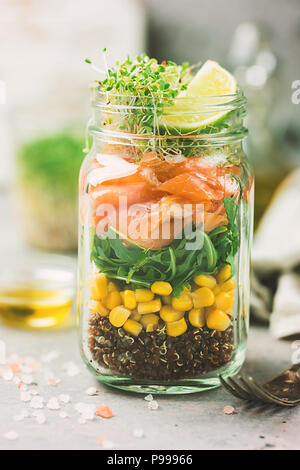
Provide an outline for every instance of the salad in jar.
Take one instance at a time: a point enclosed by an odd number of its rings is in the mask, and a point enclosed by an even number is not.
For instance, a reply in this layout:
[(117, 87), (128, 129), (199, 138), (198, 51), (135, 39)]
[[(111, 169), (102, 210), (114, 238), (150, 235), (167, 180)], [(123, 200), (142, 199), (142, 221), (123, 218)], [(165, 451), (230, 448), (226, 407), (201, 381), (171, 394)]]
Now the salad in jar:
[(79, 303), (82, 355), (91, 370), (106, 384), (135, 391), (159, 393), (182, 393), (217, 387), (219, 374), (231, 374), (239, 370), (245, 357), (249, 300), (249, 257), (252, 229), (253, 177), (241, 143), (247, 132), (243, 125), (245, 99), (233, 76), (216, 62), (207, 60), (197, 71), (187, 64), (178, 65), (173, 62), (161, 62), (143, 55), (106, 70), (105, 77), (96, 82), (93, 93), (93, 116), (88, 127), (94, 143), (82, 166), (80, 177), (80, 276)]

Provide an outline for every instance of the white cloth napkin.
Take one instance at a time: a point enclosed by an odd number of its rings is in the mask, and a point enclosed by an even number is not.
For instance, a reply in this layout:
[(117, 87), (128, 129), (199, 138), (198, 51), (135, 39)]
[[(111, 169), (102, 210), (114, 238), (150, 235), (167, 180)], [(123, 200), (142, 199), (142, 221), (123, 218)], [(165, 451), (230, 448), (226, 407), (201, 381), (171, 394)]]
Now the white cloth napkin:
[(263, 218), (255, 235), (252, 257), (252, 264), (254, 273), (252, 281), (251, 309), (254, 316), (263, 320), (270, 320), (271, 333), (277, 338), (281, 338), (293, 335), (300, 334), (300, 209), (300, 169), (291, 173), (279, 187), (272, 201)]

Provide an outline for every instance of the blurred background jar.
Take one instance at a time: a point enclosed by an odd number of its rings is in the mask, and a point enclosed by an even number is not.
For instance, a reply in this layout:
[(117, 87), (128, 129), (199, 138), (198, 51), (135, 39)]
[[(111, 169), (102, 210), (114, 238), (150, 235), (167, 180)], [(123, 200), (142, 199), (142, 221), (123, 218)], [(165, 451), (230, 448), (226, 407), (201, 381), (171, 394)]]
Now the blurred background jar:
[(21, 223), (26, 240), (32, 247), (52, 251), (77, 251), (77, 204), (78, 186), (77, 181), (82, 160), (84, 156), (84, 134), (74, 126), (66, 128), (62, 127), (41, 126), (36, 124), (32, 131), (26, 127), (24, 140), (21, 138), (17, 149), (16, 162), (16, 198), (18, 218)]

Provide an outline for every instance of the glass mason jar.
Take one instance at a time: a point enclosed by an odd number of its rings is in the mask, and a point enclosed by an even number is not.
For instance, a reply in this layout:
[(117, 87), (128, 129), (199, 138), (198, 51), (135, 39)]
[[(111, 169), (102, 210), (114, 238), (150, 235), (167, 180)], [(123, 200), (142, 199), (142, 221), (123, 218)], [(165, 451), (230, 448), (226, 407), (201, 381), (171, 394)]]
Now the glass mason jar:
[[(176, 109), (167, 103), (159, 104), (146, 97), (142, 106), (137, 107), (133, 96), (119, 96), (93, 91), (93, 116), (88, 127), (93, 143), (81, 169), (79, 215), (79, 309), (82, 357), (89, 368), (101, 382), (117, 388), (146, 393), (189, 393), (219, 387), (218, 375), (228, 376), (237, 373), (245, 360), (249, 313), (249, 261), (252, 232), (254, 178), (241, 144), (247, 132), (243, 125), (245, 99), (241, 91), (233, 95), (199, 98), (177, 98)], [(188, 129), (178, 132), (177, 123), (183, 118), (196, 123), (213, 116), (218, 116), (217, 122), (196, 133)], [(155, 132), (140, 134), (131, 132), (138, 115), (147, 120), (149, 115), (154, 119)], [(117, 121), (118, 127), (111, 125)]]

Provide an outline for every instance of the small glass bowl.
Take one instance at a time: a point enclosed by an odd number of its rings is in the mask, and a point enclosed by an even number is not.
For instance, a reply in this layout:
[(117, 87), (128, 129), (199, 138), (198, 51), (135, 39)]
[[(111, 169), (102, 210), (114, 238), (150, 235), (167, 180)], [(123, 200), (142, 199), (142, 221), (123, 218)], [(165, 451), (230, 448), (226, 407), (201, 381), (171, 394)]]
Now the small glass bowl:
[(67, 256), (31, 254), (24, 256), (18, 257), (17, 261), (4, 264), (0, 272), (0, 321), (13, 327), (39, 329), (62, 326), (70, 326), (75, 320), (74, 307), (74, 298), (76, 290), (76, 263), (75, 259)]

